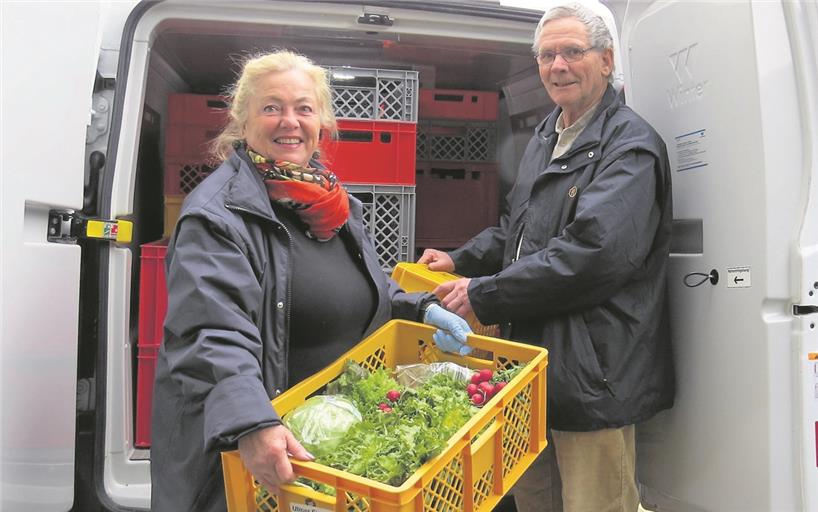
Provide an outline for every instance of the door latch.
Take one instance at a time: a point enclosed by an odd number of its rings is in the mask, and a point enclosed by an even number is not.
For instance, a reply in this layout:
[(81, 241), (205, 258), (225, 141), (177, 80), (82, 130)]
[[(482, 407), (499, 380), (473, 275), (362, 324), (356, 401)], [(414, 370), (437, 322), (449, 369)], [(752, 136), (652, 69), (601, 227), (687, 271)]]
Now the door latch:
[(78, 239), (90, 239), (110, 241), (120, 243), (128, 243), (132, 241), (133, 226), (132, 222), (125, 220), (104, 220), (87, 217), (80, 212), (68, 209), (54, 209), (49, 211), (48, 222), (47, 241), (57, 243), (76, 243)]
[(366, 13), (366, 12), (357, 17), (357, 22), (360, 24), (374, 25), (381, 26), (393, 26), (393, 21), (388, 14)]

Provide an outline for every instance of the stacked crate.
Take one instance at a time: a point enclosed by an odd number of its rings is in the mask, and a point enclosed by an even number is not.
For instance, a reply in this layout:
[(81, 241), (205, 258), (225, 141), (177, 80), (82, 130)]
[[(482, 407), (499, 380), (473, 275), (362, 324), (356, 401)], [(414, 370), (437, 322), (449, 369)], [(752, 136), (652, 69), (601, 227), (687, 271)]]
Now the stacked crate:
[(227, 103), (224, 97), (213, 95), (185, 94), (173, 94), (168, 97), (168, 107), (165, 142), (164, 181), (164, 205), (165, 211), (164, 236), (170, 236), (177, 220), (184, 197), (219, 165), (209, 158), (210, 144), (221, 132), (227, 121)]
[(497, 225), (499, 218), (499, 179), (496, 158), (496, 123), (499, 97), (497, 92), (435, 89), (421, 89), (419, 113), (422, 120), (419, 124), (417, 142), (416, 192), (417, 196), (416, 245), (420, 248), (452, 249), (458, 247), (488, 226)]
[(322, 158), (343, 183), (349, 193), (362, 201), (364, 209), (364, 223), (371, 234), (383, 269), (388, 272), (399, 262), (412, 260), (414, 253), (415, 176), (418, 94), (418, 72), (346, 67), (328, 67), (338, 128), (338, 138), (322, 140)]
[(168, 96), (167, 120), (165, 130), (164, 175), (164, 239), (140, 245), (140, 260), (139, 309), (137, 346), (137, 383), (134, 445), (138, 448), (150, 448), (152, 393), (156, 359), (163, 336), (163, 325), (167, 307), (167, 291), (165, 278), (164, 263), (168, 239), (176, 224), (184, 197), (215, 169), (217, 164), (209, 159), (210, 145), (223, 129), (227, 121), (227, 101), (218, 95), (174, 94)]

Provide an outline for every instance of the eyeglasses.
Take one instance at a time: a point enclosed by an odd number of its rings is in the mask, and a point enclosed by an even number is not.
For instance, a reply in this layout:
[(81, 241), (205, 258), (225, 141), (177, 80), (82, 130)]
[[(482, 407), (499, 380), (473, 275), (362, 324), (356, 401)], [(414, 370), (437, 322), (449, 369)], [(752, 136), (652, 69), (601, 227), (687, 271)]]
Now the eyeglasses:
[(568, 63), (572, 63), (581, 60), (588, 51), (596, 49), (595, 45), (584, 49), (577, 47), (568, 47), (564, 48), (559, 51), (549, 50), (543, 50), (538, 53), (536, 57), (537, 61), (541, 64), (548, 65), (552, 64), (558, 55), (562, 56), (563, 60)]

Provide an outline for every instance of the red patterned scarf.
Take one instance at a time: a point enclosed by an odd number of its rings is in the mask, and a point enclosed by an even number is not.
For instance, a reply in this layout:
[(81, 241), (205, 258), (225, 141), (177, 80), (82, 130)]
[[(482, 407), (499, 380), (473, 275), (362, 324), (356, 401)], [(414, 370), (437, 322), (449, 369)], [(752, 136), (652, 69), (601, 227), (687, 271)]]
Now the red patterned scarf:
[(347, 193), (333, 173), (327, 170), (304, 167), (282, 160), (270, 160), (248, 148), (247, 152), (258, 171), (262, 173), (268, 194), (271, 200), (294, 211), (307, 226), (307, 235), (320, 241), (326, 241), (332, 238), (347, 221), (349, 213), (349, 201)]

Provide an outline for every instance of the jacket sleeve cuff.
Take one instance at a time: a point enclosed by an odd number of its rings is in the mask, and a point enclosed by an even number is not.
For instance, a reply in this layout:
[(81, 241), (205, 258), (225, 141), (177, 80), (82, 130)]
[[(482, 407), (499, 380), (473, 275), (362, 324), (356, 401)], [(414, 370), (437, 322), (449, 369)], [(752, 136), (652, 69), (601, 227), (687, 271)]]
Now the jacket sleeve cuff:
[(281, 424), (281, 419), (272, 406), (266, 392), (257, 377), (242, 375), (236, 375), (222, 381), (210, 391), (204, 405), (204, 425), (205, 449), (234, 449), (240, 437), (259, 428)]
[(501, 310), (498, 306), (499, 291), (494, 276), (485, 276), (477, 278), (471, 278), (467, 292), (472, 309), (478, 320), (484, 325), (490, 325), (504, 321)]

